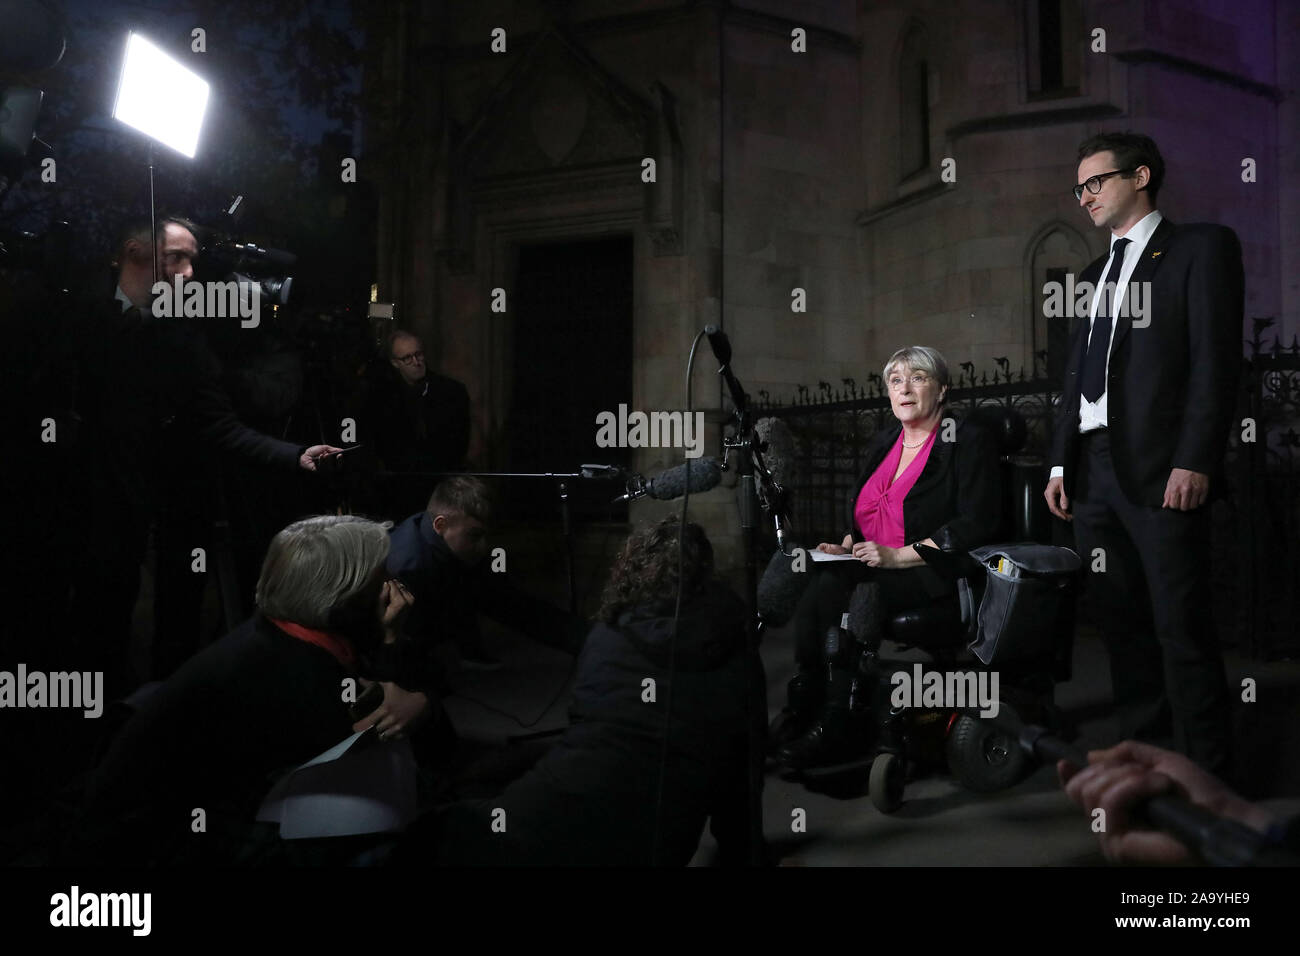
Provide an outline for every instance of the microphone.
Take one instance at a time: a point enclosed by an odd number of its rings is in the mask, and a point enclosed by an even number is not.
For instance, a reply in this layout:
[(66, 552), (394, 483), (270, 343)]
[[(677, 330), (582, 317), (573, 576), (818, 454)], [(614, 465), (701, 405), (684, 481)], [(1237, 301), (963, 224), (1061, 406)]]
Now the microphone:
[(883, 606), (879, 595), (880, 586), (877, 581), (858, 583), (851, 597), (848, 613), (847, 629), (857, 642), (870, 645), (879, 643), (884, 622), (883, 615)]
[(713, 352), (721, 367), (730, 364), (732, 356), (732, 349), (728, 338), (724, 332), (714, 325), (706, 325), (704, 330), (709, 341)]
[(708, 491), (720, 484), (722, 477), (721, 465), (713, 457), (703, 457), (689, 465), (689, 485), (686, 464), (678, 465), (649, 480), (640, 475), (633, 475), (627, 486), (627, 493), (616, 500), (627, 501), (638, 499), (647, 495), (658, 500), (671, 500), (689, 493), (694, 494)]
[(805, 590), (811, 581), (813, 575), (810, 558), (802, 571), (793, 571), (793, 559), (777, 550), (773, 555), (759, 582), (756, 597), (757, 608), (765, 624), (774, 627), (783, 626), (791, 619)]

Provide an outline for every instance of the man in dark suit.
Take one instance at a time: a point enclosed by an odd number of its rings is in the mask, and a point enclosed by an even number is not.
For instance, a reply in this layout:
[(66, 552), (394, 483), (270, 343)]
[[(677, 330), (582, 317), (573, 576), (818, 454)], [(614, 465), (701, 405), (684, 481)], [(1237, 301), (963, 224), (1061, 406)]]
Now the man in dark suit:
[(1051, 512), (1074, 524), (1077, 547), (1088, 571), (1089, 591), (1109, 648), (1114, 698), (1121, 735), (1168, 743), (1214, 772), (1222, 773), (1229, 760), (1230, 720), (1228, 689), (1211, 613), (1209, 500), (1221, 490), (1223, 461), (1240, 364), (1244, 282), (1240, 243), (1232, 229), (1212, 224), (1173, 225), (1155, 209), (1165, 167), (1155, 143), (1146, 136), (1126, 133), (1095, 135), (1080, 145), (1076, 196), (1096, 226), (1110, 230), (1111, 251), (1087, 267), (1080, 280), (1098, 285), (1071, 341), (1060, 415), (1053, 442), (1053, 469), (1045, 494)]
[[(469, 395), (463, 383), (429, 371), (420, 338), (399, 329), (388, 336), (385, 347), (388, 367), (375, 381), (368, 405), (369, 427), (375, 437), (378, 455), (387, 471), (396, 475), (389, 484), (386, 512), (393, 517), (405, 515), (423, 505), (429, 482), (425, 473), (462, 471), (470, 440)], [(400, 477), (402, 473), (422, 473), (406, 478)]]

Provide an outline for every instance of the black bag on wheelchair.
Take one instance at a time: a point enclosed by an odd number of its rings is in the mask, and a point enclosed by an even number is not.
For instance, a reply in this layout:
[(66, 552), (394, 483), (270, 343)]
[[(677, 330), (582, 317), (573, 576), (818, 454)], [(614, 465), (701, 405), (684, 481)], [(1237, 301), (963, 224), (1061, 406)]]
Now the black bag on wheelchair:
[(1070, 549), (1034, 543), (990, 545), (972, 550), (969, 555), (981, 566), (986, 574), (958, 583), (964, 619), (972, 622), (974, 634), (969, 647), (984, 665), (1052, 660), (1064, 635), (1068, 635), (1071, 625), (1074, 587), (1082, 560)]

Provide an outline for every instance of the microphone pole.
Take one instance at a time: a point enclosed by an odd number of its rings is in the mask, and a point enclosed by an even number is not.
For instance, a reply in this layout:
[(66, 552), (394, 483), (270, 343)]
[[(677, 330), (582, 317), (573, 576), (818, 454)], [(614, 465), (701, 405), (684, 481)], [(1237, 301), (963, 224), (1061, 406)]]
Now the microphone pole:
[(758, 568), (756, 555), (757, 501), (755, 492), (753, 456), (750, 452), (755, 445), (748, 396), (730, 368), (732, 351), (727, 335), (716, 326), (706, 324), (705, 331), (735, 408), (735, 434), (732, 439), (723, 438), (724, 452), (723, 469), (727, 469), (727, 460), (731, 450), (738, 449), (738, 498), (745, 565), (746, 641), (747, 714), (749, 721), (750, 766), (749, 770), (748, 807), (750, 866), (762, 866), (765, 862), (765, 846), (762, 822), (761, 790), (764, 754), (766, 749), (766, 712), (755, 714), (759, 701), (766, 701), (765, 688), (761, 686), (760, 675), (752, 662), (758, 652)]
[[(1224, 818), (1177, 795), (1164, 794), (1145, 800), (1140, 809), (1149, 821), (1175, 837), (1212, 866), (1300, 866), (1300, 858), (1292, 851), (1269, 844), (1262, 834), (1236, 821)], [(1067, 760), (1081, 769), (1088, 766), (1087, 754), (1069, 743), (1052, 735), (1046, 728), (1009, 721), (1000, 716), (991, 722), (1007, 733), (1016, 735), (1019, 746), (1029, 755), (1043, 761)]]

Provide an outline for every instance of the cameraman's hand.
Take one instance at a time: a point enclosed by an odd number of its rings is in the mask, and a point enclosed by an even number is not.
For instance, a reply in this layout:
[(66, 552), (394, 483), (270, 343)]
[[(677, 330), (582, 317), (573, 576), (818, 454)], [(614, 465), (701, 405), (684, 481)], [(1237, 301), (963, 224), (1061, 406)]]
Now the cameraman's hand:
[(1058, 773), (1068, 796), (1091, 816), (1098, 807), (1105, 812), (1105, 830), (1099, 834), (1103, 855), (1112, 862), (1167, 865), (1199, 862), (1190, 849), (1170, 835), (1135, 824), (1131, 818), (1136, 807), (1152, 797), (1165, 793), (1175, 793), (1206, 809), (1261, 831), (1267, 830), (1273, 816), (1238, 796), (1219, 780), (1183, 755), (1135, 741), (1126, 741), (1110, 749), (1089, 752), (1089, 765), (1081, 770), (1066, 761), (1058, 761)]
[(318, 459), (331, 454), (336, 454), (344, 450), (330, 445), (321, 444), (308, 447), (300, 457), (298, 463), (300, 468), (309, 471), (316, 471), (318, 466)]
[(373, 726), (382, 740), (400, 739), (426, 719), (431, 709), (428, 696), (421, 692), (408, 691), (391, 682), (379, 682), (384, 692), (383, 702), (372, 713), (353, 724), (353, 732), (360, 732)]

